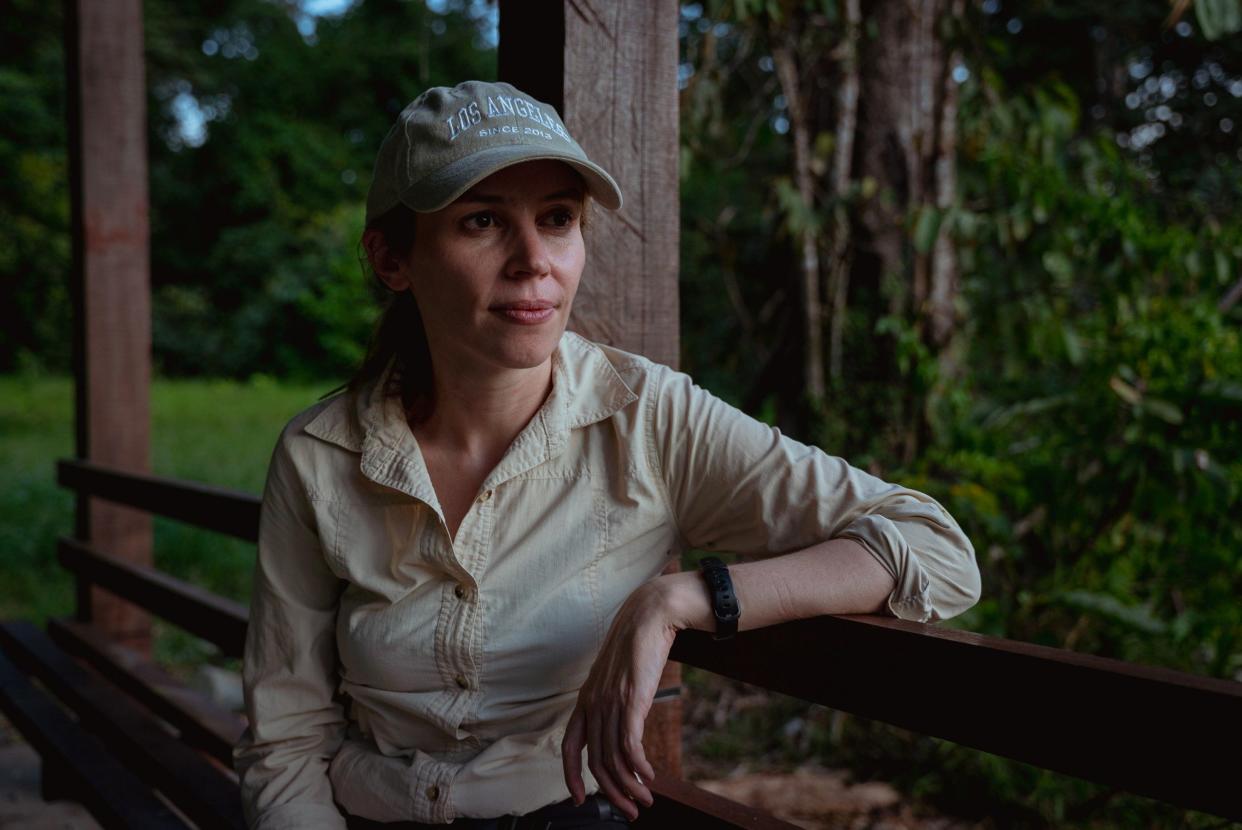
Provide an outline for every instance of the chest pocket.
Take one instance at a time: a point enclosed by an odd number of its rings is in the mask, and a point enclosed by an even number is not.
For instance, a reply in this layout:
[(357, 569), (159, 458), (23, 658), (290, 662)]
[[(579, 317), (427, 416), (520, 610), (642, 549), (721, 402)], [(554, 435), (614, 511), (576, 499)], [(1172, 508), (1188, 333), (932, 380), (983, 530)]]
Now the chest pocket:
[(604, 630), (600, 596), (600, 561), (608, 546), (607, 505), (605, 492), (585, 469), (556, 473), (533, 473), (497, 488), (491, 505), (494, 512), (493, 547), (480, 585), (486, 620), (485, 662), (487, 677), (503, 688), (551, 691), (550, 685), (580, 685), (602, 641)]
[(327, 552), (328, 564), (339, 577), (349, 582), (354, 589), (382, 597), (389, 602), (395, 602), (434, 578), (442, 569), (425, 556), (425, 534), (435, 530), (430, 510), (408, 496), (382, 494), (362, 500), (321, 502), (315, 505), (321, 536)]

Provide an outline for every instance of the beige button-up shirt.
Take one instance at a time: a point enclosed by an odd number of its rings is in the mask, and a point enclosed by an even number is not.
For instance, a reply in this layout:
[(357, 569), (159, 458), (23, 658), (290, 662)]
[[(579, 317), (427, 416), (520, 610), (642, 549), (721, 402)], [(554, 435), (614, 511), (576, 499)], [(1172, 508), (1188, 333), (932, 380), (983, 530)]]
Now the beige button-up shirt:
[[(264, 830), (345, 827), (339, 808), (375, 820), (447, 823), (457, 816), (489, 817), (527, 812), (568, 797), (559, 744), (577, 696), (618, 606), (688, 548), (778, 555), (841, 535), (859, 540), (896, 579), (887, 607), (899, 618), (928, 621), (953, 616), (976, 602), (980, 583), (971, 545), (952, 518), (930, 497), (871, 476), (820, 450), (790, 439), (696, 387), (686, 375), (567, 332), (553, 355), (553, 391), (486, 480), (453, 540), (398, 399), (372, 391), (329, 399), (292, 419), (276, 446), (265, 490), (244, 674), (250, 729), (235, 752), (249, 821)], [(598, 787), (584, 766), (588, 793)]]

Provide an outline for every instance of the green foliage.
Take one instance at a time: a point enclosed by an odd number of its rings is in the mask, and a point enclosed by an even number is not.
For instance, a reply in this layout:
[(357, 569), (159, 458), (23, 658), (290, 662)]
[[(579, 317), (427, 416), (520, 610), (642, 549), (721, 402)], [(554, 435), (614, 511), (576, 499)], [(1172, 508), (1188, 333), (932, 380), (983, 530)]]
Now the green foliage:
[[(917, 211), (907, 226), (912, 250), (927, 251), (943, 228), (959, 254), (964, 324), (948, 362), (931, 352), (903, 315), (851, 316), (853, 331), (890, 338), (902, 377), (901, 389), (842, 384), (817, 414), (813, 437), (829, 451), (864, 446), (891, 426), (884, 417), (900, 394), (931, 394), (933, 434), (924, 454), (904, 469), (891, 469), (882, 457), (849, 451), (855, 464), (880, 463), (886, 476), (927, 491), (944, 503), (973, 539), (984, 574), (984, 600), (951, 626), (1226, 678), (1242, 673), (1242, 555), (1242, 530), (1234, 520), (1242, 487), (1242, 348), (1238, 308), (1222, 314), (1217, 304), (1242, 273), (1241, 160), (1217, 126), (1220, 117), (1236, 117), (1227, 83), (1237, 75), (1236, 45), (1133, 47), (1132, 61), (1152, 60), (1159, 71), (1192, 73), (1213, 60), (1226, 67), (1212, 107), (1179, 91), (1170, 101), (1191, 126), (1141, 153), (1126, 141), (1142, 111), (1108, 120), (1084, 103), (1097, 100), (1090, 67), (1074, 75), (1083, 37), (1106, 10), (1067, 1), (1046, 17), (1023, 14), (1026, 25), (1043, 27), (1036, 51), (1017, 38), (986, 40), (971, 58), (972, 80), (961, 87), (958, 199), (950, 209)], [(754, 26), (717, 38), (715, 28), (693, 25), (683, 30), (687, 61), (712, 49), (718, 71), (698, 65), (683, 94), (683, 366), (775, 424), (794, 398), (779, 382), (779, 362), (766, 351), (790, 320), (756, 313), (794, 291), (788, 230), (808, 222), (788, 185), (789, 145), (772, 131), (774, 90), (762, 67), (762, 33)], [(999, 826), (1212, 826), (1214, 820), (852, 717), (830, 729), (805, 711), (817, 755), (827, 763), (894, 780), (952, 814), (989, 818)], [(798, 715), (777, 707), (724, 728), (700, 750), (735, 761), (757, 751), (779, 761), (787, 750), (773, 745), (782, 720)], [(1107, 10), (1125, 37), (1163, 19), (1167, 3)], [(876, 182), (857, 182), (843, 202), (874, 193)]]
[(0, 72), (0, 161), (0, 372), (46, 364), (67, 367), (69, 359), (69, 299), (66, 279), (70, 258), (66, 160), (63, 149), (63, 101), (60, 29), (56, 11), (60, 6), (31, 0), (14, 0), (0, 16), (0, 53), (5, 56)]
[[(351, 4), (344, 14), (319, 18), (314, 35), (299, 32), (300, 4), (247, 0), (205, 3), (150, 0), (144, 6), (148, 95), (154, 350), (157, 369), (165, 374), (245, 377), (258, 370), (283, 376), (345, 378), (355, 366), (367, 341), (377, 305), (369, 282), (358, 266), (357, 239), (375, 150), (399, 110), (426, 86), (494, 75), (494, 52), (480, 40), (482, 22), (465, 0), (437, 5), (379, 0)], [(8, 126), (0, 139), (0, 372), (42, 366), (65, 371), (70, 360), (69, 253), (61, 5), (20, 0), (0, 20), (0, 46), (7, 59), (0, 73), (0, 119)]]
[[(442, 15), (419, 3), (372, 0), (352, 5), (344, 14), (319, 19), (313, 37), (304, 36), (284, 6), (257, 0), (235, 0), (224, 9), (206, 7), (192, 13), (155, 3), (148, 11), (148, 71), (151, 77), (155, 353), (163, 373), (245, 377), (257, 368), (278, 376), (346, 378), (366, 347), (378, 304), (358, 261), (363, 204), (376, 148), (398, 111), (427, 86), (494, 74), (494, 55), (478, 45), (479, 25), (463, 3), (448, 3)], [(173, 116), (178, 102), (189, 95), (210, 115), (201, 147), (188, 145)]]
[[(0, 549), (0, 617), (35, 619), (71, 614), (73, 607), (73, 585), (67, 571), (55, 562), (55, 540), (73, 527), (73, 495), (55, 484), (54, 460), (73, 456), (71, 380), (28, 376), (0, 376)], [(256, 375), (250, 382), (216, 381), (156, 381), (152, 387), (152, 463), (156, 474), (199, 481), (255, 493), (261, 490), (271, 450), (284, 423), (327, 390), (322, 386), (297, 385)], [(164, 571), (242, 602), (249, 597), (254, 545), (159, 518), (154, 529), (156, 565)], [(200, 661), (213, 653), (200, 642), (169, 626), (157, 627), (156, 652), (180, 665)]]
[[(971, 314), (967, 334), (971, 372), (944, 414), (946, 458), (925, 458), (926, 467), (952, 471), (965, 453), (991, 458), (973, 491), (959, 487), (947, 500), (967, 519), (983, 558), (989, 588), (972, 621), (1006, 635), (1225, 677), (1242, 670), (1236, 632), (1242, 625), (1242, 608), (1230, 600), (1242, 589), (1242, 530), (1229, 518), (1242, 492), (1242, 467), (1236, 462), (1242, 411), (1235, 380), (1242, 371), (1242, 343), (1236, 323), (1221, 316), (1215, 303), (1242, 259), (1242, 222), (1194, 214), (1168, 224), (1147, 176), (1104, 135), (1079, 134), (1073, 93), (1055, 86), (1030, 98), (992, 99), (966, 141), (967, 198), (1003, 209), (956, 219)], [(1200, 265), (1223, 260), (1220, 270)]]
[(1242, 30), (1242, 3), (1237, 0), (1194, 0), (1193, 4), (1196, 18), (1206, 38), (1213, 40)]

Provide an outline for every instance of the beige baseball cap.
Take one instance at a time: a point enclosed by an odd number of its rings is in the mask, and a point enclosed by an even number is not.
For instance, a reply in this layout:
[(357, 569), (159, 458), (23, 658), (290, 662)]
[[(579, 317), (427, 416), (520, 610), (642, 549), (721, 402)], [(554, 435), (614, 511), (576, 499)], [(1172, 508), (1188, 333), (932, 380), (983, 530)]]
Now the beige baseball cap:
[(504, 83), (466, 81), (455, 87), (431, 87), (403, 109), (380, 146), (366, 205), (367, 224), (401, 203), (418, 212), (431, 212), (445, 207), (482, 179), (508, 166), (532, 160), (560, 160), (581, 173), (592, 197), (606, 208), (615, 210), (622, 205), (622, 193), (610, 174), (589, 159), (564, 126), (555, 109)]

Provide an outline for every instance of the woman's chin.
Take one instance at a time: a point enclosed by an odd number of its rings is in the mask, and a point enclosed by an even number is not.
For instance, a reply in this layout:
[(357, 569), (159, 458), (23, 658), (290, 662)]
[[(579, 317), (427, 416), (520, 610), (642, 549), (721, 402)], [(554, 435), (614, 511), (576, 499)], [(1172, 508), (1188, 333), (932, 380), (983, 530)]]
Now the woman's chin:
[(555, 351), (564, 328), (549, 326), (542, 331), (529, 330), (521, 336), (508, 338), (499, 350), (497, 363), (509, 369), (529, 369), (544, 365)]

